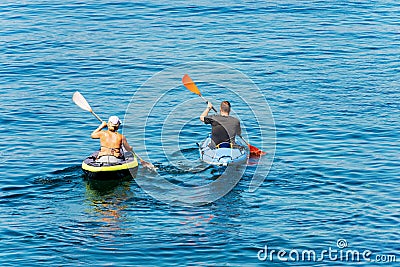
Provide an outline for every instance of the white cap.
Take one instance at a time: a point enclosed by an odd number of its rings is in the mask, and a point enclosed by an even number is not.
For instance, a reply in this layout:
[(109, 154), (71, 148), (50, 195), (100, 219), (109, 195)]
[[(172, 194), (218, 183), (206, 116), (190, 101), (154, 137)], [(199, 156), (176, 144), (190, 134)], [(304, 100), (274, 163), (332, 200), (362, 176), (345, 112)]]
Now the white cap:
[(110, 116), (108, 122), (114, 125), (120, 125), (121, 123), (120, 119), (116, 116)]

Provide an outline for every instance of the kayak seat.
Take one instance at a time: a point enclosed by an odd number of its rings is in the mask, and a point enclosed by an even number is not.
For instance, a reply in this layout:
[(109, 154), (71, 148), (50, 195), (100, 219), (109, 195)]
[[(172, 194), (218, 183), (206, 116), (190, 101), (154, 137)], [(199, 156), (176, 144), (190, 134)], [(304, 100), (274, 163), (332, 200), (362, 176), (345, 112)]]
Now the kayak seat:
[(215, 147), (218, 148), (232, 148), (232, 144), (228, 142), (223, 142), (219, 144)]
[(234, 159), (230, 156), (223, 155), (225, 156), (221, 156), (218, 160), (218, 161), (222, 161), (220, 160), (223, 159), (230, 161)]

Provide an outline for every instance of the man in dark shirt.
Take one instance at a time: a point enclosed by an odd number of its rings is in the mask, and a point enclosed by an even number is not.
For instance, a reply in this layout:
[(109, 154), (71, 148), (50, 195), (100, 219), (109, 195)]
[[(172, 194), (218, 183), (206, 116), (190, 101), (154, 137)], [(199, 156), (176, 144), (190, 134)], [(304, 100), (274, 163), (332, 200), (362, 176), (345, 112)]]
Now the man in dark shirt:
[(211, 103), (212, 102), (208, 102), (207, 107), (200, 116), (200, 120), (207, 124), (211, 124), (212, 128), (212, 135), (211, 137), (214, 144), (213, 145), (217, 147), (231, 147), (235, 142), (235, 135), (241, 135), (241, 131), (240, 122), (237, 118), (230, 116), (231, 104), (227, 101), (223, 101), (220, 106), (220, 114), (209, 116), (207, 115), (213, 107)]

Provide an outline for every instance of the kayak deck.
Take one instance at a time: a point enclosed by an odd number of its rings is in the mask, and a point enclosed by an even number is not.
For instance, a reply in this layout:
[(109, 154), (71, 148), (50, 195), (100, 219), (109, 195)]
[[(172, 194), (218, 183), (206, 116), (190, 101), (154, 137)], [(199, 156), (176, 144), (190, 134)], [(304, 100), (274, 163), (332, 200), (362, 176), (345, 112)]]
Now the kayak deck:
[(238, 164), (247, 162), (249, 155), (249, 150), (247, 145), (242, 141), (240, 137), (236, 137), (236, 145), (232, 148), (210, 148), (211, 140), (210, 134), (204, 141), (199, 144), (200, 159), (205, 162), (212, 165), (222, 166), (226, 166), (233, 163), (237, 163)]
[(132, 170), (138, 167), (138, 162), (136, 156), (129, 152), (124, 152), (124, 158), (116, 163), (110, 163), (98, 162), (96, 161), (99, 151), (93, 153), (82, 162), (82, 169), (86, 177), (86, 178), (90, 179), (105, 180), (122, 179), (127, 177), (131, 175)]

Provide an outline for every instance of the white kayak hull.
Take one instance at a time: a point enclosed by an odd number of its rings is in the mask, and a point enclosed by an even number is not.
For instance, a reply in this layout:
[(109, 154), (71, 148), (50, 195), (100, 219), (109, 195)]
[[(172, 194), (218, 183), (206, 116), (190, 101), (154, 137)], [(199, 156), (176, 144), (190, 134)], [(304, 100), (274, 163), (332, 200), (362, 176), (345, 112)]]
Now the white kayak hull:
[(219, 166), (226, 166), (233, 163), (240, 164), (246, 163), (248, 159), (249, 155), (249, 150), (247, 145), (242, 141), (240, 137), (236, 137), (236, 145), (232, 148), (212, 148), (209, 146), (211, 142), (211, 137), (209, 136), (202, 142), (199, 145), (200, 160), (208, 164)]

